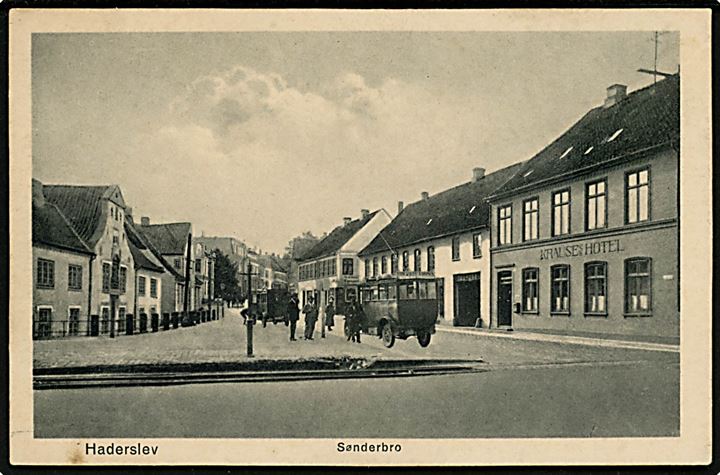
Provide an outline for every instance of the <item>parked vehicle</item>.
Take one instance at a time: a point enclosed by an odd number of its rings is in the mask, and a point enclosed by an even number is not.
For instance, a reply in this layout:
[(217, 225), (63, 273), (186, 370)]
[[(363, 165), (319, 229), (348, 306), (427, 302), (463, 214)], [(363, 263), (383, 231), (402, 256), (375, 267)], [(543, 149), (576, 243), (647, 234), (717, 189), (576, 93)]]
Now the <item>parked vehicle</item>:
[(269, 289), (257, 294), (258, 304), (258, 308), (262, 319), (263, 327), (266, 327), (268, 322), (275, 324), (287, 321), (287, 311), (290, 295), (287, 289)]
[(435, 324), (437, 317), (437, 292), (436, 281), (433, 276), (399, 276), (368, 281), (360, 286), (362, 309), (365, 315), (365, 333), (377, 335), (382, 339), (384, 346), (389, 348), (393, 346), (396, 338), (405, 339), (411, 336), (416, 336), (421, 347), (427, 347), (431, 340), (431, 335), (435, 333)]

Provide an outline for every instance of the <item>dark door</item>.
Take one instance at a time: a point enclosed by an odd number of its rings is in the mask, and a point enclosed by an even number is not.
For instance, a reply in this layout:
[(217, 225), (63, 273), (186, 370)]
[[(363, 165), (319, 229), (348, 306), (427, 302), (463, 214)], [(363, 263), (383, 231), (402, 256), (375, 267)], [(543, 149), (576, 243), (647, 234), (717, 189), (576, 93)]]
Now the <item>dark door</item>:
[(480, 286), (479, 273), (454, 275), (454, 299), (455, 315), (453, 321), (454, 326), (474, 326), (478, 318), (480, 318)]
[(445, 316), (444, 299), (444, 278), (438, 278), (437, 281), (437, 294), (436, 292), (437, 297), (438, 313), (439, 318), (443, 318), (443, 320)]
[(498, 273), (498, 299), (497, 303), (498, 313), (498, 325), (508, 326), (512, 325), (512, 271), (503, 271)]

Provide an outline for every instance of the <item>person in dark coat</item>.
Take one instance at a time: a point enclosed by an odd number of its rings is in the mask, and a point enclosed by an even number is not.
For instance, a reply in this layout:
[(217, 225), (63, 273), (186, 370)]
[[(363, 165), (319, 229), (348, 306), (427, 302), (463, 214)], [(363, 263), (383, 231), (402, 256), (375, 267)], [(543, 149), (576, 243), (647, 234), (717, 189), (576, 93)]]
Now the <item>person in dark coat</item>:
[(314, 328), (318, 318), (318, 311), (317, 307), (314, 303), (314, 297), (308, 297), (308, 303), (304, 307), (302, 311), (305, 316), (305, 325), (304, 338), (307, 340), (313, 340), (313, 336)]
[(325, 310), (326, 326), (328, 327), (328, 331), (332, 331), (332, 329), (335, 324), (334, 319), (336, 312), (333, 299), (331, 296)]
[(287, 316), (289, 324), (290, 330), (290, 341), (296, 341), (295, 334), (297, 323), (299, 319), (299, 305), (297, 293), (293, 293), (288, 303)]
[(347, 339), (349, 341), (360, 343), (360, 331), (362, 327), (363, 318), (361, 306), (354, 300), (350, 305), (346, 314), (345, 324)]

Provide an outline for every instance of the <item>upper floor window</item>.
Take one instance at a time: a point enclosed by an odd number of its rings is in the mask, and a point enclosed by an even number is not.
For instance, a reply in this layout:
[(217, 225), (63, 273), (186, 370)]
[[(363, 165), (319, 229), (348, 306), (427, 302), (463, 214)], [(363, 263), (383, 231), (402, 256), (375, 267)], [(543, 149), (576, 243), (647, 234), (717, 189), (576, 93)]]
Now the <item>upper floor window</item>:
[(459, 261), (460, 259), (460, 237), (458, 236), (453, 236), (451, 242), (451, 257), (453, 261)]
[(387, 274), (387, 256), (382, 256), (381, 261), (381, 274)]
[(177, 269), (181, 269), (181, 259), (179, 258), (175, 258), (174, 261), (174, 267)]
[(419, 272), (421, 271), (421, 250), (419, 249), (415, 249), (414, 252), (414, 271)]
[(201, 259), (195, 259), (195, 272), (201, 272), (202, 268), (202, 264)]
[(523, 281), (522, 294), (522, 308), (523, 312), (538, 312), (538, 276), (539, 270), (536, 268), (523, 269), (522, 277)]
[(394, 252), (393, 252), (390, 259), (391, 263), (391, 274), (394, 274), (398, 272), (398, 255)]
[(404, 251), (402, 255), (402, 268), (403, 272), (407, 272), (409, 269), (409, 255), (408, 251)]
[(475, 233), (472, 235), (473, 249), (473, 258), (478, 258), (482, 257), (482, 237), (481, 233)]
[(650, 313), (652, 309), (651, 292), (652, 277), (651, 270), (651, 259), (642, 257), (640, 258), (633, 258), (625, 260), (625, 312), (631, 314), (645, 314)]
[(645, 221), (649, 220), (649, 169), (644, 169), (626, 174), (626, 222), (628, 224)]
[(158, 294), (157, 289), (158, 280), (154, 278), (151, 278), (150, 283), (150, 296), (154, 298), (157, 298)]
[(142, 276), (138, 276), (138, 295), (141, 296), (145, 296), (146, 292), (146, 277)]
[(37, 287), (44, 288), (54, 288), (54, 266), (55, 264), (53, 260), (39, 259), (37, 261)]
[(538, 198), (533, 198), (523, 202), (523, 240), (526, 241), (538, 239), (538, 216), (539, 212), (538, 207), (539, 207)]
[(498, 244), (503, 245), (512, 243), (512, 204), (499, 207), (498, 212)]
[(570, 233), (570, 190), (564, 190), (553, 193), (552, 198), (552, 236), (558, 236)]
[(113, 234), (112, 239), (113, 245), (118, 245), (119, 243), (119, 232), (117, 229), (113, 229)]
[(435, 250), (434, 246), (429, 246), (427, 249), (427, 263), (428, 271), (432, 273), (435, 269)]
[(127, 278), (127, 269), (125, 266), (121, 266), (119, 270), (119, 288), (122, 294), (126, 292)]
[(378, 257), (374, 257), (373, 260), (373, 274), (374, 276), (378, 276), (379, 274), (379, 262)]
[(606, 179), (597, 181), (586, 184), (586, 230), (591, 230), (603, 228), (607, 226), (606, 188)]
[(570, 295), (570, 267), (567, 265), (556, 265), (551, 267), (551, 312), (556, 313), (569, 313), (570, 309), (569, 303)]
[(607, 312), (606, 304), (607, 298), (607, 262), (591, 262), (585, 264), (585, 312), (589, 314), (598, 314), (605, 315)]
[(68, 290), (82, 290), (82, 266), (70, 264), (68, 267)]
[(353, 275), (354, 273), (354, 262), (352, 258), (343, 258), (342, 263), (342, 274), (345, 275)]
[(111, 264), (105, 261), (102, 266), (102, 290), (105, 294), (110, 292), (111, 270)]
[(369, 259), (365, 259), (364, 261), (365, 267), (365, 276), (366, 278), (371, 276), (370, 261)]

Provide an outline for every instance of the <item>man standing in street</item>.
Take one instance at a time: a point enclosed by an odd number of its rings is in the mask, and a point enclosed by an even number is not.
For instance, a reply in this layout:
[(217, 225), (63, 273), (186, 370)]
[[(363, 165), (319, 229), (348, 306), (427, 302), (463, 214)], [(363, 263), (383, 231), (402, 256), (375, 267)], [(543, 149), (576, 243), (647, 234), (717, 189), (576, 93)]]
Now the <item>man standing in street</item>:
[(297, 323), (299, 319), (299, 314), (298, 297), (296, 293), (293, 293), (288, 303), (287, 316), (289, 324), (290, 330), (290, 341), (296, 341), (295, 334)]
[(315, 324), (317, 320), (318, 316), (318, 310), (314, 303), (314, 299), (311, 295), (308, 299), (308, 303), (304, 307), (302, 311), (305, 315), (305, 325), (304, 338), (307, 340), (313, 340), (313, 335)]
[(332, 331), (334, 324), (334, 317), (336, 312), (335, 310), (334, 301), (332, 297), (330, 297), (329, 302), (325, 310), (326, 325), (329, 331)]

